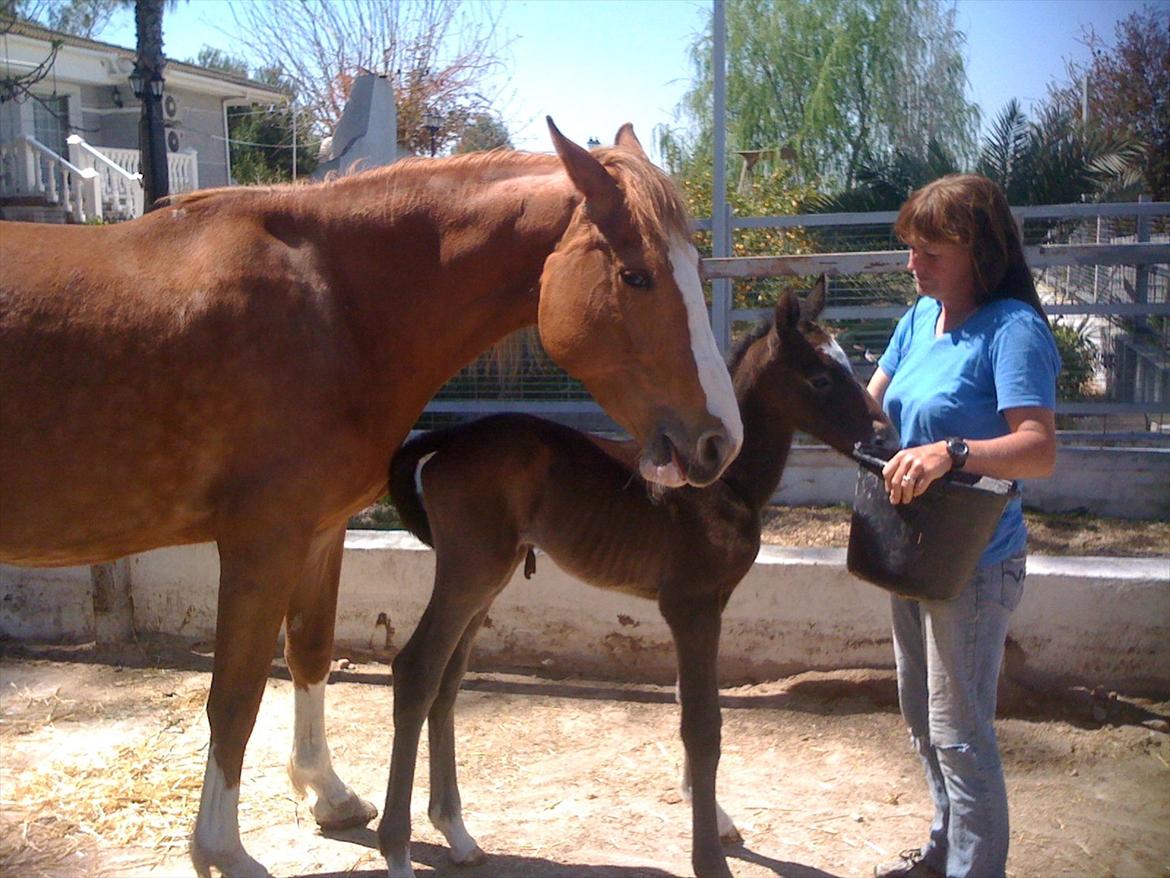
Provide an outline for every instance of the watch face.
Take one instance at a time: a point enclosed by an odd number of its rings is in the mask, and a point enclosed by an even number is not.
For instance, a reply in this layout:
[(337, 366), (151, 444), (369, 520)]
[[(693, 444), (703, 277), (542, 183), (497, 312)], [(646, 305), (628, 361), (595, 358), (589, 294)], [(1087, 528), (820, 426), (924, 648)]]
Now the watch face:
[(952, 438), (947, 441), (947, 450), (952, 460), (952, 464), (954, 468), (961, 468), (965, 463), (969, 453), (969, 449), (966, 442), (962, 439)]

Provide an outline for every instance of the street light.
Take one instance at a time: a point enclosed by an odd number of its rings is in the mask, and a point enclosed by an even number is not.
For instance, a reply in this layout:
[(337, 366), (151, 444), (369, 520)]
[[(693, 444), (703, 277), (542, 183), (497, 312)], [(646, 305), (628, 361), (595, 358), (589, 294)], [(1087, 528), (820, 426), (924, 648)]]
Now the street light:
[(144, 191), (144, 206), (147, 211), (153, 209), (155, 202), (169, 194), (169, 170), (167, 164), (165, 134), (161, 117), (161, 101), (165, 86), (165, 80), (159, 71), (137, 63), (128, 77), (135, 97), (143, 103), (143, 112), (140, 118), (139, 129), (140, 166)]
[(442, 124), (442, 119), (440, 115), (433, 112), (429, 111), (424, 114), (423, 121), (424, 128), (429, 132), (430, 138), (430, 155), (433, 157), (436, 151), (436, 135)]

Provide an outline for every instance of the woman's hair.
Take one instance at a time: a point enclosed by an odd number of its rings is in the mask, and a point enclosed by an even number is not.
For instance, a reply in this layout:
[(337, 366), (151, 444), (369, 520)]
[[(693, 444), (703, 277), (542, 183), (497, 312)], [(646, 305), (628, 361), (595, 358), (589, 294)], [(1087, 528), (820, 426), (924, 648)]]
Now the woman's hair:
[(970, 254), (979, 305), (998, 298), (1014, 298), (1029, 304), (1041, 317), (1045, 316), (1032, 276), (1025, 259), (1019, 231), (1003, 191), (995, 182), (983, 176), (971, 174), (951, 174), (935, 180), (914, 191), (902, 206), (893, 229), (900, 240), (911, 245), (926, 243), (950, 243), (964, 247)]

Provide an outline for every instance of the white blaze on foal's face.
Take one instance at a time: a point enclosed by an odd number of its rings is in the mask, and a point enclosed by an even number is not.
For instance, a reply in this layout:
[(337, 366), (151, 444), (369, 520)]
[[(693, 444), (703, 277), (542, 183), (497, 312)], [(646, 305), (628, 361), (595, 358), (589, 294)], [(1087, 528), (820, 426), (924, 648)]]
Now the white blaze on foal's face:
[(847, 355), (834, 338), (830, 337), (827, 341), (818, 346), (818, 350), (827, 355), (842, 366), (848, 373), (853, 374), (853, 369)]

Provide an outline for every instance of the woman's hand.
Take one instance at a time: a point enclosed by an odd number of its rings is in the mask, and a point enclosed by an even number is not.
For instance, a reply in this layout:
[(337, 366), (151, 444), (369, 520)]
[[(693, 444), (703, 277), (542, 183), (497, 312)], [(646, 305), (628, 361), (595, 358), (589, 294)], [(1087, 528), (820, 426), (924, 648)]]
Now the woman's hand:
[(931, 483), (952, 469), (952, 463), (944, 441), (939, 442), (903, 449), (893, 456), (883, 467), (882, 474), (892, 504), (908, 503), (926, 491)]

